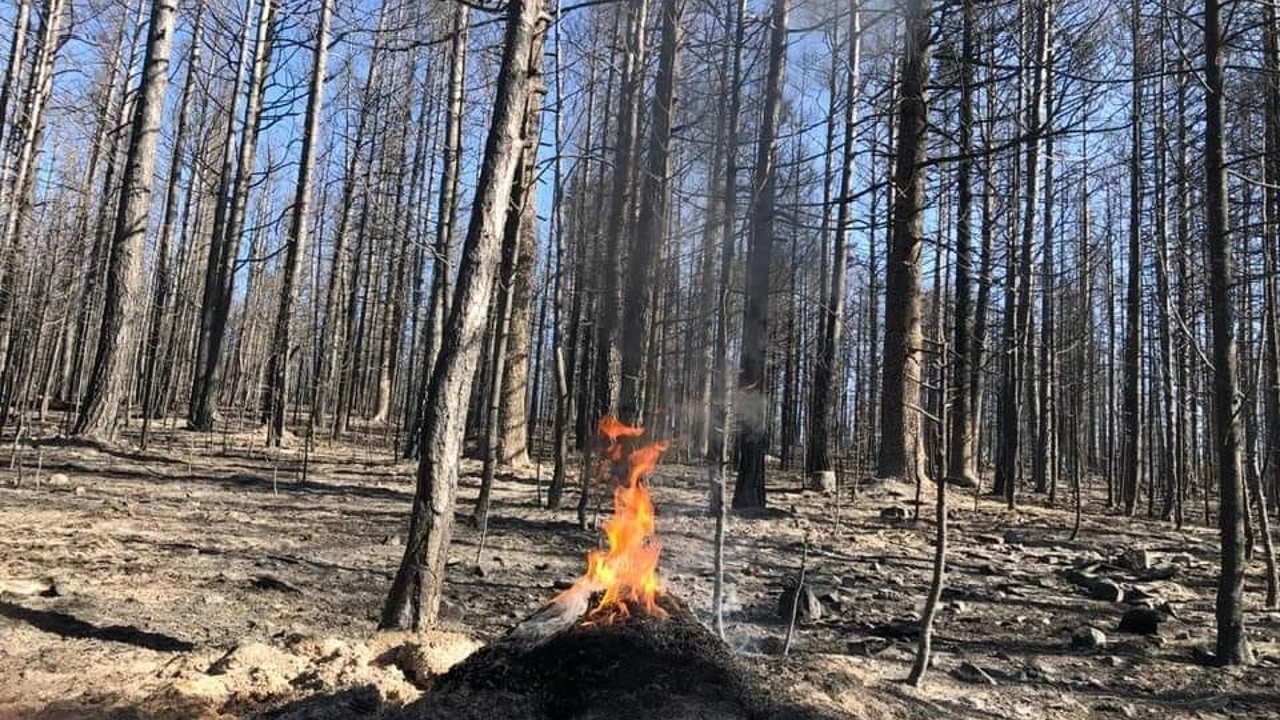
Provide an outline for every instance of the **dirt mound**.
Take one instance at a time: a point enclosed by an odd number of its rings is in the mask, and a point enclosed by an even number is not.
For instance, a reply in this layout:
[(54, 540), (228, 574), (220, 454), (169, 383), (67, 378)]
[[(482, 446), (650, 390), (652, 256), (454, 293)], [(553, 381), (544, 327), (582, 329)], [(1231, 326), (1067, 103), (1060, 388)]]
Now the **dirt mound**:
[(624, 717), (651, 717), (672, 720), (763, 720), (767, 718), (820, 718), (813, 710), (789, 706), (774, 696), (763, 678), (739, 662), (727, 646), (702, 625), (678, 599), (663, 594), (658, 603), (669, 614), (666, 618), (638, 615), (606, 625), (582, 621), (534, 645), (505, 641), (482, 649), (438, 679), (427, 694), (392, 717), (407, 720), (600, 720)]
[(348, 711), (337, 715), (293, 711), (300, 717), (357, 717), (357, 710), (375, 710), (384, 704), (397, 705), (413, 700), (430, 681), (480, 646), (477, 642), (456, 633), (430, 631), (419, 634), (401, 633), (382, 634), (365, 643), (352, 643), (338, 638), (298, 635), (286, 638), (282, 648), (259, 642), (243, 642), (203, 669), (199, 666), (184, 668), (142, 703), (141, 709), (152, 718), (224, 718), (248, 716), (279, 705), (294, 698), (321, 695), (346, 698)]

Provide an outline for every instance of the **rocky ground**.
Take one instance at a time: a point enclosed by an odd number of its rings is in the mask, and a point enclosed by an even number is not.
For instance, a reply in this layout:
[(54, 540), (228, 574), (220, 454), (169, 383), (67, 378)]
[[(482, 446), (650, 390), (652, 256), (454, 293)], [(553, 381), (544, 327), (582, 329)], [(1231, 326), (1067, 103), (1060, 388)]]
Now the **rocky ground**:
[[(418, 698), (438, 674), (542, 605), (580, 574), (596, 534), (578, 529), (572, 507), (555, 513), (537, 506), (550, 467), (505, 469), (498, 482), (486, 544), (477, 557), (478, 534), (465, 522), (477, 491), (478, 464), (466, 460), (443, 628), (419, 635), (375, 633), (378, 609), (402, 551), (414, 469), (368, 441), (319, 447), (307, 455), (307, 482), (297, 482), (304, 456), (299, 448), (268, 452), (258, 433), (202, 435), (161, 427), (149, 451), (139, 451), (130, 436), (116, 449), (45, 442), (15, 449), (8, 438), (0, 478), (0, 718), (111, 718), (372, 717)], [(968, 494), (953, 493), (948, 587), (936, 628), (936, 662), (922, 691), (903, 685), (914, 651), (914, 623), (929, 580), (934, 525), (914, 519), (913, 488), (877, 487), (840, 500), (802, 490), (796, 475), (774, 470), (769, 513), (761, 518), (732, 517), (729, 528), (727, 637), (734, 649), (798, 700), (850, 718), (1264, 718), (1280, 713), (1280, 613), (1263, 612), (1261, 568), (1248, 578), (1249, 622), (1258, 664), (1248, 669), (1215, 670), (1200, 661), (1212, 642), (1216, 552), (1214, 531), (1107, 515), (1092, 493), (1078, 537), (1072, 540), (1070, 511), (1028, 505), (1013, 512)], [(711, 597), (712, 521), (706, 517), (705, 470), (670, 462), (653, 479), (665, 586), (706, 617)], [(778, 655), (787, 628), (777, 608), (807, 546), (812, 594), (801, 594), (801, 619), (789, 658)], [(1159, 620), (1154, 635), (1120, 631), (1122, 617), (1133, 609), (1158, 608), (1126, 622)]]

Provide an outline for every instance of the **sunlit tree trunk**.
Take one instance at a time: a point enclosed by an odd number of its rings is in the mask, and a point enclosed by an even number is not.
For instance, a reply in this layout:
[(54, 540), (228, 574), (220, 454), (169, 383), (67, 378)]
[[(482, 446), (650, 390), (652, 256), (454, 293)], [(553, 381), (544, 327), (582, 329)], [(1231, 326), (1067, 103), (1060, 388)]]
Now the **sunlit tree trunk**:
[(142, 272), (144, 247), (150, 213), (152, 184), (177, 8), (177, 0), (153, 0), (148, 40), (133, 118), (128, 152), (108, 263), (106, 299), (97, 351), (86, 396), (73, 434), (112, 439), (130, 391), (127, 383), (130, 359), (144, 315)]
[(321, 112), (323, 106), (327, 68), (327, 53), (332, 13), (332, 0), (320, 0), (320, 14), (314, 41), (311, 76), (303, 137), (285, 248), (285, 256), (279, 299), (268, 360), (267, 379), (268, 384), (263, 411), (268, 423), (268, 441), (278, 446), (283, 434), (288, 403), (289, 373), (292, 348), (292, 327), (298, 300), (298, 287), (312, 221), (310, 217), (313, 176), (318, 152)]
[(488, 299), (496, 269), (499, 243), (521, 154), (521, 132), (527, 95), (532, 82), (529, 71), (534, 37), (544, 26), (540, 0), (512, 0), (508, 6), (508, 19), (495, 105), (458, 274), (455, 298), (448, 317), (440, 351), (432, 371), (422, 427), (422, 454), (417, 473), (417, 486), (404, 554), (378, 623), (382, 629), (413, 629), (436, 622), (442, 598), (457, 493), (458, 467), (465, 422), (464, 406), (469, 395), (489, 306)]
[(929, 73), (929, 0), (909, 0), (906, 9), (906, 29), (898, 110), (898, 133), (895, 151), (893, 226), (885, 292), (885, 319), (880, 442), (876, 473), (878, 477), (912, 480), (927, 473), (920, 434), (920, 388), (923, 348), (920, 256), (923, 242), (923, 211), (926, 169), (927, 121), (926, 91)]

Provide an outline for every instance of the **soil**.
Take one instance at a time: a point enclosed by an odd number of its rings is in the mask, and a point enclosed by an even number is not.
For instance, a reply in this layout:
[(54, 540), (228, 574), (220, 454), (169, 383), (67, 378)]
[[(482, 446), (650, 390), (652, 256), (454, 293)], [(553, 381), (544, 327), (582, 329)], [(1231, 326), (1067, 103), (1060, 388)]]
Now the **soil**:
[[(321, 444), (306, 454), (307, 482), (298, 482), (304, 454), (296, 441), (282, 452), (265, 449), (261, 432), (198, 434), (163, 423), (144, 452), (128, 432), (117, 447), (2, 442), (7, 461), (0, 468), (0, 719), (452, 717), (416, 711), (450, 703), (450, 693), (489, 675), (466, 674), (495, 658), (504, 635), (578, 576), (597, 533), (577, 529), (572, 494), (561, 512), (538, 507), (551, 467), (505, 468), (496, 486), (485, 548), (467, 521), (478, 487), (479, 464), (465, 460), (444, 620), (439, 628), (419, 634), (375, 632), (378, 610), (400, 556), (413, 488), (413, 464), (394, 461), (382, 432), (354, 433), (347, 444)], [(686, 677), (689, 664), (672, 663), (670, 676), (704, 688), (718, 677), (737, 689), (756, 683), (773, 704), (745, 707), (731, 694), (687, 700), (685, 709), (702, 717), (997, 718), (1266, 718), (1280, 706), (1280, 613), (1264, 611), (1261, 563), (1255, 561), (1247, 586), (1249, 632), (1259, 663), (1244, 669), (1218, 669), (1203, 663), (1212, 642), (1217, 549), (1214, 530), (1194, 515), (1185, 527), (1106, 514), (1094, 479), (1080, 534), (1071, 539), (1071, 510), (1028, 504), (1014, 511), (966, 492), (953, 492), (949, 583), (935, 628), (935, 661), (922, 690), (902, 684), (914, 654), (915, 623), (929, 580), (933, 531), (930, 506), (915, 520), (914, 487), (881, 484), (835, 499), (803, 489), (799, 474), (772, 468), (769, 513), (729, 520), (726, 633), (733, 655), (721, 657), (700, 625), (680, 626), (681, 648), (702, 648), (714, 658), (706, 676)], [(712, 552), (705, 469), (669, 458), (652, 480), (663, 550), (660, 567), (665, 587), (705, 621), (710, 605)], [(789, 656), (779, 655), (787, 627), (778, 614), (779, 596), (794, 583), (808, 537), (807, 581), (822, 609), (797, 628)], [(589, 676), (589, 699), (616, 696), (612, 711), (574, 717), (628, 717), (626, 702), (645, 696), (646, 676), (614, 688), (598, 674)], [(1161, 609), (1154, 636), (1118, 632), (1124, 612), (1143, 605)], [(591, 652), (604, 666), (623, 645), (638, 653), (676, 627), (646, 636), (642, 629)]]

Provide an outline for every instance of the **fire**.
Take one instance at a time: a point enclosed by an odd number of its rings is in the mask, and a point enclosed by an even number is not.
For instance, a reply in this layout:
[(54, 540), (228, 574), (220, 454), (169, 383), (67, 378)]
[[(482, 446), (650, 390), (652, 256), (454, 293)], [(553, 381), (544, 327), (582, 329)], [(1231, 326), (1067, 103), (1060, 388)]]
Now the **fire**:
[(614, 511), (603, 527), (608, 543), (608, 548), (588, 552), (586, 574), (566, 593), (603, 591), (603, 597), (591, 614), (594, 619), (611, 620), (615, 617), (627, 617), (633, 609), (660, 616), (666, 613), (656, 604), (656, 596), (662, 589), (656, 572), (661, 545), (655, 536), (655, 516), (653, 503), (644, 481), (668, 447), (667, 442), (653, 442), (626, 453), (622, 440), (642, 437), (643, 428), (625, 425), (610, 415), (600, 420), (598, 431), (608, 443), (603, 455), (612, 464)]

